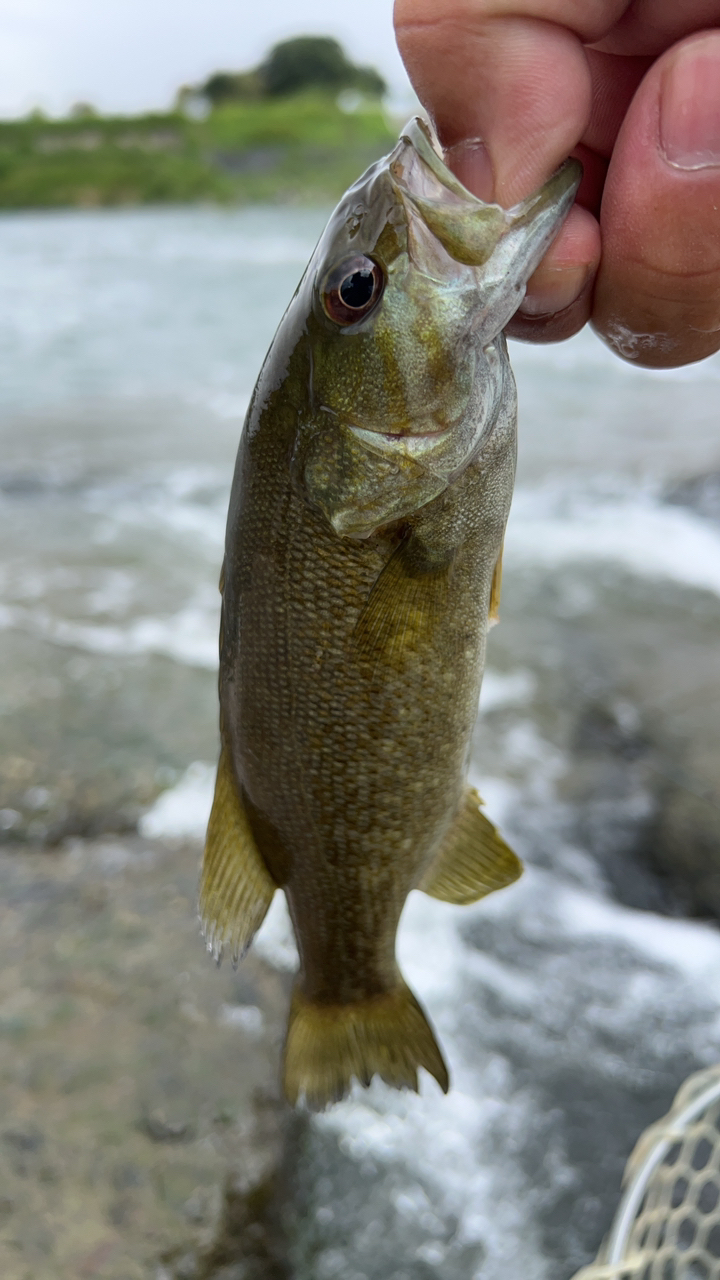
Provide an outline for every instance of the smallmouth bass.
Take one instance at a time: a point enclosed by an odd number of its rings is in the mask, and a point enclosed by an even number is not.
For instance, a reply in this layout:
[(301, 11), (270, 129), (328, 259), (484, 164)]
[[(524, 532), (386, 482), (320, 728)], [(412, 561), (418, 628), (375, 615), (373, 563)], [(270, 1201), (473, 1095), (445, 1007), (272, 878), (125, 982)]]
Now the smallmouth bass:
[(582, 170), (568, 160), (537, 194), (508, 211), (474, 198), (446, 168), (423, 121), (413, 120), (390, 155), (376, 164), (347, 192), (328, 223), (265, 359), (243, 429), (231, 495), (223, 570), (220, 651), (221, 753), (201, 879), (200, 911), (209, 950), (237, 958), (247, 949), (279, 886), (286, 895), (301, 958), (283, 1058), (287, 1099), (320, 1109), (377, 1073), (391, 1085), (416, 1089), (420, 1065), (447, 1091), (448, 1071), (424, 1012), (402, 979), (395, 958), (395, 936), (404, 901), (413, 887), (450, 902), (467, 904), (517, 879), (522, 866), (485, 816), (465, 777), (480, 688), (489, 620), (496, 610), (503, 538), (514, 484), (517, 400), (502, 330), (521, 302), (526, 284), (572, 204)]

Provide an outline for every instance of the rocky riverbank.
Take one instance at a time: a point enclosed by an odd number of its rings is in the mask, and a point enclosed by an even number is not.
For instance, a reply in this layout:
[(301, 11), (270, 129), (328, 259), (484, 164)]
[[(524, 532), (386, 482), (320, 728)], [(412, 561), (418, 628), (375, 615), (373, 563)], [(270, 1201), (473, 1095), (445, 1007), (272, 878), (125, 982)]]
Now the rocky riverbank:
[[(163, 1260), (182, 1276), (182, 1258), (198, 1246), (213, 1266), (232, 1251), (224, 1237), (237, 1231), (238, 1199), (261, 1188), (275, 1163), (281, 1117), (276, 1082), (288, 980), (254, 956), (237, 975), (229, 967), (217, 972), (200, 940), (195, 909), (198, 846), (115, 838), (106, 842), (76, 842), (52, 854), (34, 851), (2, 855), (0, 927), (0, 1150), (0, 1273), (8, 1280), (73, 1280), (83, 1276), (131, 1280), (162, 1275)], [(244, 1255), (263, 1254), (262, 1242), (252, 1230), (239, 1244)]]

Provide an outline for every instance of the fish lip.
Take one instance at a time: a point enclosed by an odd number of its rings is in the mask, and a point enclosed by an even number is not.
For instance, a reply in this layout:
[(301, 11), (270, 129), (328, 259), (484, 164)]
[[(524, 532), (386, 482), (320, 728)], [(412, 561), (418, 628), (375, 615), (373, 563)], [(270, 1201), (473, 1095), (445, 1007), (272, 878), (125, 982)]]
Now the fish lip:
[(402, 441), (416, 441), (431, 440), (436, 441), (451, 432), (458, 424), (457, 420), (442, 424), (434, 423), (433, 428), (425, 431), (409, 431), (402, 428), (395, 430), (378, 430), (365, 426), (345, 414), (339, 414), (328, 406), (320, 406), (322, 412), (329, 414), (339, 424), (346, 426), (361, 438), (369, 442), (375, 440), (396, 443)]
[(441, 426), (423, 431), (392, 430), (384, 431), (378, 431), (372, 428), (362, 427), (358, 424), (350, 423), (351, 429), (356, 432), (368, 436), (379, 436), (390, 441), (436, 439), (444, 435), (452, 429), (453, 424)]
[[(427, 121), (415, 114), (406, 124), (400, 132), (397, 158), (390, 167), (399, 186), (412, 196), (419, 193), (413, 192), (412, 185), (408, 183), (399, 163), (403, 147), (409, 146), (424, 166), (425, 170), (432, 175), (443, 190), (444, 198), (450, 197), (462, 203), (468, 202), (471, 207), (486, 208), (491, 207), (490, 202), (483, 201), (468, 189), (453, 172), (447, 164), (436, 134)], [(498, 204), (491, 205), (501, 212), (505, 212)]]
[(430, 448), (451, 434), (455, 428), (457, 424), (453, 423), (445, 426), (439, 426), (435, 431), (417, 432), (413, 433), (400, 431), (392, 432), (383, 432), (362, 427), (358, 424), (351, 422), (346, 423), (354, 434), (365, 443), (380, 449), (385, 448), (389, 445), (405, 445), (416, 448)]

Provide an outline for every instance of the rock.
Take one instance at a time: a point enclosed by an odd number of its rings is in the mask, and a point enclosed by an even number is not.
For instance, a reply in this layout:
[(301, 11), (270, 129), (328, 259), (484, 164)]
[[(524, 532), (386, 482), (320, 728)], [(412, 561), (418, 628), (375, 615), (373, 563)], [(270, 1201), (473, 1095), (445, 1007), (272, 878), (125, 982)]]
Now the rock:
[(138, 1128), (148, 1136), (153, 1142), (160, 1143), (190, 1141), (194, 1135), (193, 1125), (188, 1121), (179, 1120), (169, 1121), (160, 1109), (143, 1115), (138, 1122)]
[[(554, 749), (558, 753), (551, 784), (558, 797), (554, 808), (545, 802), (540, 820), (534, 805), (524, 814), (528, 793), (513, 815), (540, 865), (558, 865), (559, 849), (570, 844), (592, 855), (613, 897), (627, 905), (674, 915), (687, 913), (720, 919), (720, 840), (717, 827), (720, 820), (720, 601), (714, 596), (666, 582), (632, 580), (610, 567), (594, 579), (591, 591), (581, 569), (569, 567), (563, 572), (510, 577), (503, 599), (502, 625), (491, 634), (488, 662), (503, 671), (524, 670), (535, 678), (532, 698), (491, 711), (478, 728), (475, 740), (480, 775), (512, 774), (515, 767), (502, 742), (512, 744), (521, 726), (531, 726), (546, 762)], [(535, 757), (526, 766), (538, 779), (547, 765)], [(528, 787), (529, 772), (522, 768), (523, 787)]]
[(665, 500), (671, 504), (687, 507), (702, 516), (715, 522), (720, 522), (720, 471), (714, 471), (686, 479), (672, 486), (665, 494)]
[[(669, 781), (662, 792), (655, 827), (653, 850), (656, 864), (679, 893), (685, 896), (690, 914), (720, 919), (720, 798), (708, 787), (704, 793), (700, 789), (705, 781), (704, 775), (695, 773), (688, 785)], [(720, 757), (717, 766), (720, 771)]]
[(15, 1129), (5, 1130), (1, 1135), (4, 1142), (23, 1153), (36, 1152), (41, 1149), (45, 1141), (43, 1134), (35, 1128), (21, 1130)]
[(216, 677), (212, 671), (187, 667), (159, 657), (121, 657), (90, 654), (81, 656), (30, 634), (0, 629), (0, 845), (58, 845), (74, 836), (93, 840), (107, 833), (129, 834), (136, 830), (139, 817), (155, 798), (196, 759), (214, 760), (217, 753)]

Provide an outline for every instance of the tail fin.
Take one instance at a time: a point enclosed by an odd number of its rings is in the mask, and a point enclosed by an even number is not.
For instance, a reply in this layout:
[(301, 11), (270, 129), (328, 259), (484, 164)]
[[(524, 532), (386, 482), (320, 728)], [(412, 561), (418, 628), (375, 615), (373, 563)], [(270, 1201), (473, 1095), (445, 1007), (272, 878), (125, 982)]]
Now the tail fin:
[(284, 1087), (289, 1102), (294, 1105), (303, 1093), (310, 1110), (321, 1110), (329, 1104), (338, 1101), (348, 1093), (353, 1076), (367, 1087), (375, 1073), (393, 1087), (418, 1090), (417, 1068), (422, 1066), (434, 1077), (445, 1093), (449, 1086), (448, 1071), (428, 1020), (414, 995), (402, 981), (394, 991), (348, 1005), (324, 1005), (310, 1002), (297, 988), (293, 994), (284, 1057)]

